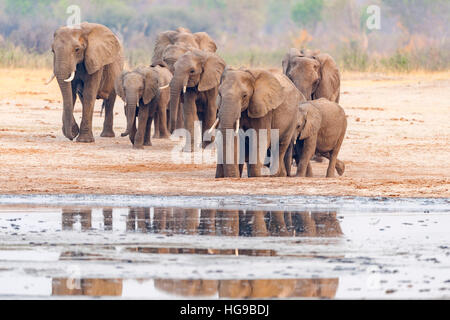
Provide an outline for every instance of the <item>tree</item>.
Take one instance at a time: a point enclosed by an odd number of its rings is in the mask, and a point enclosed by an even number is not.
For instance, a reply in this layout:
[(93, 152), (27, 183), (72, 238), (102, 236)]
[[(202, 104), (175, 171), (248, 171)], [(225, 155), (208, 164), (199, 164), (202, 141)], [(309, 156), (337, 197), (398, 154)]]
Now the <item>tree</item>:
[(324, 0), (300, 0), (295, 3), (292, 10), (291, 15), (293, 21), (299, 26), (303, 28), (308, 28), (315, 29), (318, 22), (322, 20), (322, 13), (324, 5)]

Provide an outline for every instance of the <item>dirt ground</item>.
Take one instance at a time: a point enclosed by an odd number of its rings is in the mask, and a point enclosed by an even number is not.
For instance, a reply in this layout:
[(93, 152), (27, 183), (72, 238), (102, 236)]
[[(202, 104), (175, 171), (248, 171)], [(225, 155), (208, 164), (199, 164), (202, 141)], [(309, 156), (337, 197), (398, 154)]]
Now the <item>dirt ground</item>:
[[(153, 146), (142, 150), (133, 150), (128, 138), (119, 137), (126, 125), (121, 100), (117, 99), (115, 125), (116, 138), (99, 138), (103, 121), (100, 115), (101, 102), (97, 101), (94, 118), (94, 134), (97, 141), (93, 144), (81, 144), (67, 140), (61, 132), (62, 100), (56, 81), (47, 86), (43, 84), (50, 74), (50, 70), (5, 69), (0, 72), (0, 194), (58, 193), (190, 195), (215, 195), (238, 194), (376, 196), (395, 197), (450, 197), (450, 73), (398, 75), (364, 74), (344, 74), (341, 89), (341, 103), (348, 116), (348, 130), (339, 156), (346, 164), (346, 171), (343, 177), (325, 179), (327, 160), (322, 163), (313, 163), (315, 178), (252, 178), (215, 180), (215, 164), (172, 164), (170, 151), (179, 143), (168, 140), (153, 140)], [(75, 119), (81, 120), (81, 106), (78, 102), (75, 108)]]

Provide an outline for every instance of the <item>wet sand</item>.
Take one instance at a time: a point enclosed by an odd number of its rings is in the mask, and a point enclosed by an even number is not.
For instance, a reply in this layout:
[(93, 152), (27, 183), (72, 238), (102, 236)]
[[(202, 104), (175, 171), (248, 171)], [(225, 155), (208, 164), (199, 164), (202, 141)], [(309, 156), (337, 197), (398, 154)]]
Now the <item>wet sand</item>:
[[(172, 164), (171, 151), (178, 142), (167, 140), (153, 140), (153, 146), (142, 150), (133, 150), (128, 138), (119, 137), (126, 127), (122, 101), (117, 100), (114, 126), (116, 138), (99, 138), (103, 121), (100, 115), (101, 102), (97, 101), (94, 117), (95, 144), (81, 144), (69, 141), (61, 134), (62, 103), (56, 81), (48, 86), (43, 84), (50, 74), (51, 70), (0, 70), (0, 194), (144, 194), (167, 195), (296, 195), (374, 196), (395, 197), (450, 197), (450, 89), (450, 73), (398, 75), (344, 74), (341, 89), (341, 103), (348, 116), (348, 130), (339, 156), (346, 164), (346, 171), (343, 177), (324, 179), (327, 163), (313, 163), (314, 178), (285, 178), (231, 179), (215, 180), (215, 164)], [(75, 108), (75, 117), (79, 123), (81, 117), (81, 106), (78, 102)]]

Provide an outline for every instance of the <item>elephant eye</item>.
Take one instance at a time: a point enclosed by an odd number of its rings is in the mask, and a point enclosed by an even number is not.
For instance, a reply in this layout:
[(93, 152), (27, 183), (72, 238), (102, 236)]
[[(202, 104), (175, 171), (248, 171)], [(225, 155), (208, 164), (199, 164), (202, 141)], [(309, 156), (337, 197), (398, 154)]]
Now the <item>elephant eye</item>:
[(76, 47), (75, 50), (76, 54), (77, 53), (80, 51), (80, 47)]
[(196, 71), (193, 69), (191, 69), (190, 72), (192, 74)]
[(247, 94), (243, 94), (242, 97), (244, 99), (248, 98), (247, 97)]

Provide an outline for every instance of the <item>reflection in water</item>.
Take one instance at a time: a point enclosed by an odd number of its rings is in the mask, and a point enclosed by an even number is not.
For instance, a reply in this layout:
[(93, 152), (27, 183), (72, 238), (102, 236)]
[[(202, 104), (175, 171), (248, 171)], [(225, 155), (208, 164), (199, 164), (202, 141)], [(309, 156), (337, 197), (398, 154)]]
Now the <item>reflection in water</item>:
[(52, 278), (52, 295), (57, 296), (122, 296), (122, 279), (85, 279), (63, 278)]
[[(238, 237), (337, 237), (343, 235), (335, 212), (302, 212), (239, 210), (225, 210), (178, 208), (129, 208), (124, 227), (126, 232), (139, 232), (144, 233), (217, 236)], [(207, 280), (149, 279), (142, 282), (152, 282), (152, 288), (160, 293), (188, 297), (251, 298), (273, 298), (306, 297), (331, 298), (335, 296), (338, 285), (338, 279), (266, 279), (244, 280)], [(53, 278), (52, 283), (52, 295), (101, 296), (119, 296), (123, 295), (124, 279), (79, 279), (75, 274), (72, 278)], [(131, 252), (157, 254), (179, 254), (265, 256), (276, 256), (277, 252), (273, 250), (257, 249), (229, 249), (170, 247), (125, 247), (126, 251)], [(77, 230), (86, 231), (92, 228), (92, 209), (73, 209), (63, 208), (62, 213), (62, 230)], [(60, 255), (60, 260), (103, 260), (108, 258), (98, 254), (67, 251)], [(112, 231), (114, 222), (112, 209), (104, 208), (103, 213), (103, 231)]]
[[(158, 291), (168, 293), (172, 295), (187, 297), (207, 297), (232, 298), (240, 299), (247, 298), (334, 298), (340, 281), (336, 278), (331, 279), (268, 279), (246, 280), (189, 280), (167, 279), (141, 280), (139, 282), (154, 281), (154, 288)], [(57, 296), (119, 296), (123, 295), (124, 280), (120, 279), (83, 279), (61, 278), (54, 278), (52, 281), (52, 295)]]
[[(276, 237), (337, 237), (343, 235), (335, 212), (319, 212), (311, 211), (295, 212), (279, 211), (225, 210), (178, 208), (153, 208), (153, 214), (151, 208), (130, 208), (126, 221), (126, 232), (132, 232), (191, 235), (261, 237), (271, 236)], [(62, 218), (62, 224), (63, 230), (71, 230), (75, 229), (88, 230), (92, 227), (92, 214), (91, 209), (63, 209)], [(104, 229), (107, 231), (112, 230), (113, 218), (111, 209), (103, 209)]]

